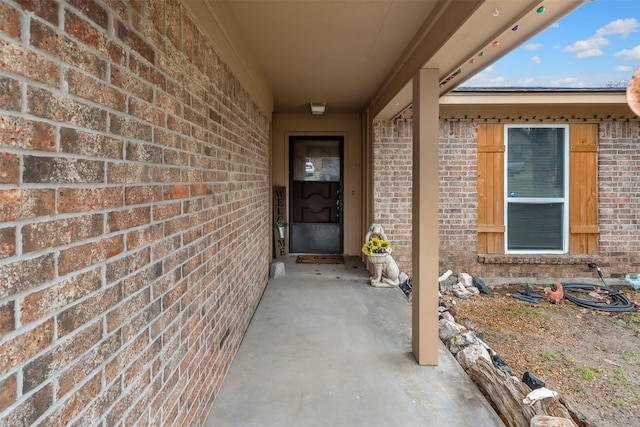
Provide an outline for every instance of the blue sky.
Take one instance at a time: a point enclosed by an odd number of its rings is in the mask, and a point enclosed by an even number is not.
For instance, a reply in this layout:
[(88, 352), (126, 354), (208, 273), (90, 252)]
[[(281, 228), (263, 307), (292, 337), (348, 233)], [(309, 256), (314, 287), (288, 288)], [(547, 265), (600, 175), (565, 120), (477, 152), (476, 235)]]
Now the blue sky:
[(589, 1), (481, 72), (463, 84), (462, 87), (561, 87), (566, 88), (618, 86), (625, 87), (634, 70), (640, 65), (640, 0), (596, 0)]

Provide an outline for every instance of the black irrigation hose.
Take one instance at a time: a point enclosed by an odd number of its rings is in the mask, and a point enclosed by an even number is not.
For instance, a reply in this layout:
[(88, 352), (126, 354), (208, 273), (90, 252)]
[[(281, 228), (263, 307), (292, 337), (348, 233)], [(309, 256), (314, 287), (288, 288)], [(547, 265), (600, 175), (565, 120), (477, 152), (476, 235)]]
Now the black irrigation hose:
[[(595, 285), (584, 283), (562, 283), (564, 291), (564, 298), (579, 306), (591, 309), (609, 312), (626, 312), (637, 311), (638, 307), (629, 301), (626, 296), (622, 292), (614, 290), (608, 287), (600, 287)], [(587, 294), (591, 292), (595, 292), (603, 296), (608, 295), (611, 299), (611, 303), (608, 304), (604, 301), (592, 299), (579, 298), (567, 292), (571, 292)]]

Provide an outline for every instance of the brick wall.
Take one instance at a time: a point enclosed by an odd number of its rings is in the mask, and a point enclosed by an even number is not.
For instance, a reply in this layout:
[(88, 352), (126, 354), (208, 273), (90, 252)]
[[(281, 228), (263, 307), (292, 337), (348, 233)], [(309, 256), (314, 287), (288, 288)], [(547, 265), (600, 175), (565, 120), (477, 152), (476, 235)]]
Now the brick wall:
[(440, 180), (439, 213), (440, 235), (440, 268), (441, 272), (451, 269), (457, 273), (462, 271), (470, 273), (470, 266), (475, 264), (477, 252), (477, 133), (475, 125), (471, 126), (469, 122), (448, 121), (440, 120), (440, 155), (439, 168)]
[(599, 242), (601, 255), (606, 259), (607, 269), (613, 277), (623, 277), (627, 273), (640, 273), (640, 121), (607, 121), (599, 125), (598, 179), (599, 183), (599, 214), (601, 234)]
[[(463, 271), (486, 278), (597, 278), (593, 271), (586, 267), (586, 262), (597, 262), (607, 277), (621, 278), (627, 273), (640, 273), (640, 227), (640, 181), (638, 177), (638, 161), (640, 157), (640, 120), (603, 120), (599, 122), (598, 188), (600, 237), (598, 256), (546, 256), (498, 255), (479, 259), (477, 251), (477, 166), (477, 121), (459, 120), (440, 120), (440, 270)], [(404, 200), (406, 192), (397, 190), (384, 162), (385, 156), (401, 153), (410, 159), (412, 125), (410, 118), (376, 124), (374, 148), (376, 181), (375, 186), (375, 213), (382, 223), (394, 224), (397, 218), (408, 237), (401, 238), (392, 231), (389, 237), (402, 242), (403, 270), (409, 271), (411, 236), (411, 202), (404, 203), (404, 212), (397, 205), (397, 198)], [(404, 171), (402, 179), (411, 179), (411, 172)]]
[(400, 269), (410, 275), (412, 270), (411, 260), (412, 204), (412, 120), (399, 119), (394, 121), (384, 122), (378, 122), (374, 124), (373, 176), (374, 206), (374, 221), (382, 225), (392, 246), (392, 254)]
[(0, 425), (202, 425), (262, 293), (268, 272), (270, 228), (268, 174), (270, 119), (263, 115), (178, 1), (67, 0), (27, 1), (0, 0)]

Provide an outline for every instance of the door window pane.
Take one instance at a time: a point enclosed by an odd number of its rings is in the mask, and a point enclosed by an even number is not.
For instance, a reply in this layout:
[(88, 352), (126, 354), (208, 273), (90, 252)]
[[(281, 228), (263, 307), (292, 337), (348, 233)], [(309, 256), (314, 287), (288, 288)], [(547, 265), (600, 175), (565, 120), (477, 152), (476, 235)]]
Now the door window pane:
[(293, 159), (293, 179), (296, 181), (311, 181), (340, 182), (340, 141), (333, 140), (329, 141), (319, 140), (298, 140), (294, 142)]

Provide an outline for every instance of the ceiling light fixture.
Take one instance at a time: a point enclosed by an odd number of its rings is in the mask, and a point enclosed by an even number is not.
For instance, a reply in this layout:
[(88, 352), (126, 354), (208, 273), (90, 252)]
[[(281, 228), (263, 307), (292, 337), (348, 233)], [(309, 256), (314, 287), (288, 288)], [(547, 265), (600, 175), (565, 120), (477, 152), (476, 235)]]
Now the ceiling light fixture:
[(322, 115), (325, 111), (326, 103), (315, 103), (311, 102), (310, 105), (311, 113), (315, 115)]

